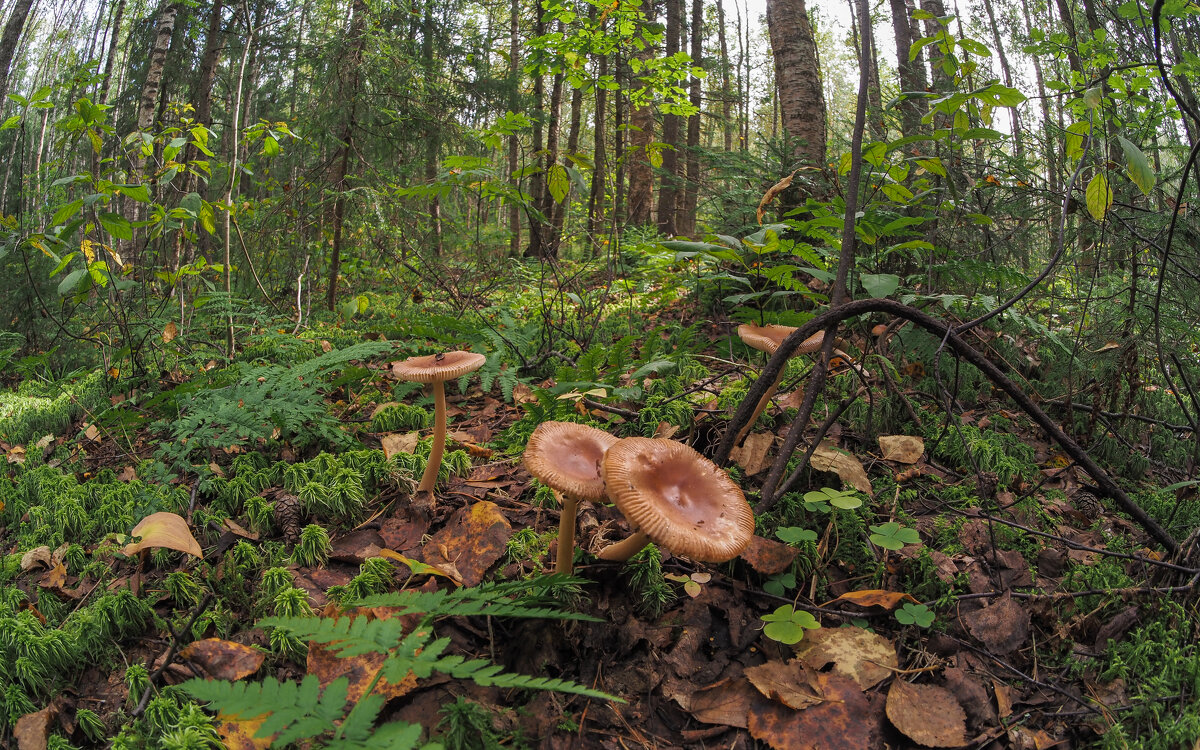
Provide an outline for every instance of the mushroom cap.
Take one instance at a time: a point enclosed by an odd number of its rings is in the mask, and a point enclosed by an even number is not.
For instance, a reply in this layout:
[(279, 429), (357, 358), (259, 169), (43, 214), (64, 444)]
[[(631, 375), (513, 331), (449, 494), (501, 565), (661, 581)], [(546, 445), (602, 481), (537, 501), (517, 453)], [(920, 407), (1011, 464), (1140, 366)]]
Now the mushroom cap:
[(600, 429), (577, 423), (550, 421), (541, 424), (534, 430), (527, 444), (523, 458), (526, 467), (533, 476), (554, 489), (576, 498), (596, 501), (605, 498), (605, 485), (601, 470), (607, 450), (618, 442), (618, 438)]
[(604, 477), (609, 495), (632, 526), (675, 554), (709, 562), (722, 562), (737, 556), (751, 541), (754, 531), (754, 515), (740, 488), (715, 464), (687, 445), (669, 440), (634, 437), (622, 440), (608, 450), (604, 464)]
[(392, 365), (392, 371), (396, 376), (412, 382), (430, 383), (451, 380), (478, 369), (485, 363), (486, 359), (483, 355), (465, 351), (450, 351), (437, 354), (412, 357)]
[[(788, 336), (797, 329), (793, 327), (774, 324), (770, 324), (761, 326), (753, 324), (743, 324), (738, 326), (738, 334), (742, 341), (751, 347), (770, 354), (774, 353)], [(818, 331), (800, 344), (795, 353), (800, 354), (814, 352), (821, 348), (824, 338), (824, 331)]]

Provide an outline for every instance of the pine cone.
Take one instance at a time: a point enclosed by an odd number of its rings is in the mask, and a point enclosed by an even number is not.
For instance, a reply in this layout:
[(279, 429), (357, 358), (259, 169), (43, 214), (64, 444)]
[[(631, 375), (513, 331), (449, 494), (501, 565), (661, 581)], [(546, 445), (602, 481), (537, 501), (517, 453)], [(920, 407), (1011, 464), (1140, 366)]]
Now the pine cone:
[(273, 509), (275, 525), (282, 530), (285, 541), (293, 544), (299, 540), (302, 527), (303, 507), (299, 498), (293, 495), (280, 492), (276, 500)]
[(1104, 511), (1104, 506), (1094, 493), (1084, 489), (1075, 493), (1071, 498), (1071, 500), (1077, 510), (1089, 520), (1093, 521), (1100, 518)]

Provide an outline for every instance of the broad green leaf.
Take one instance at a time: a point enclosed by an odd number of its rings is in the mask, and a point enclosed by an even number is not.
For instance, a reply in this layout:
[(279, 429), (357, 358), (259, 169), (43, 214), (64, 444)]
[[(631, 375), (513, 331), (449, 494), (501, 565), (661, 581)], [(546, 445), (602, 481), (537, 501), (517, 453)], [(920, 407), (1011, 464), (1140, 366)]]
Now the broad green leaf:
[(894, 274), (863, 274), (861, 277), (861, 282), (864, 288), (871, 297), (876, 299), (885, 298), (891, 295), (898, 287), (900, 280), (898, 276)]
[(947, 174), (940, 158), (934, 157), (930, 158), (917, 159), (917, 164), (925, 170), (946, 178)]
[(1101, 87), (1098, 86), (1087, 89), (1083, 96), (1084, 103), (1090, 108), (1097, 108), (1101, 103), (1103, 92)]
[(117, 192), (139, 202), (150, 202), (151, 198), (148, 187), (143, 184), (126, 184), (124, 185), (117, 185), (113, 187)]
[(1089, 182), (1086, 189), (1086, 203), (1089, 212), (1096, 221), (1103, 221), (1107, 210), (1111, 207), (1113, 200), (1113, 193), (1104, 174), (1096, 174)]
[(566, 169), (560, 164), (555, 164), (551, 166), (548, 175), (548, 185), (550, 193), (555, 202), (561, 204), (566, 198), (569, 192), (570, 184), (569, 176)]
[(1117, 136), (1127, 162), (1127, 169), (1129, 177), (1145, 195), (1149, 195), (1153, 190), (1155, 183), (1155, 177), (1154, 172), (1147, 158), (1140, 148), (1122, 136)]
[(124, 217), (118, 214), (110, 212), (103, 212), (97, 215), (101, 224), (105, 231), (114, 237), (121, 239), (132, 240), (132, 227), (129, 221)]
[(83, 199), (77, 199), (77, 200), (59, 207), (52, 217), (50, 224), (52, 226), (60, 225), (72, 217), (82, 209), (83, 205)]
[(60, 296), (66, 296), (73, 293), (78, 285), (81, 279), (85, 277), (87, 273), (86, 269), (81, 268), (73, 271), (65, 277), (58, 286), (57, 291)]

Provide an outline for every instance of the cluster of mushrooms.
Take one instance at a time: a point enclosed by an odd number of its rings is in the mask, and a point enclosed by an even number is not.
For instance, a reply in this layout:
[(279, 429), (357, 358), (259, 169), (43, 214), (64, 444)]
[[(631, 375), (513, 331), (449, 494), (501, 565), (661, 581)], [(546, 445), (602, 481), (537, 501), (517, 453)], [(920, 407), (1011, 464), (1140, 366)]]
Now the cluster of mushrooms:
[[(652, 541), (678, 555), (705, 562), (724, 562), (737, 556), (752, 540), (755, 517), (741, 490), (720, 468), (689, 446), (672, 440), (643, 438), (619, 439), (602, 430), (576, 423), (546, 422), (537, 427), (527, 444), (523, 460), (530, 473), (551, 488), (562, 506), (555, 572), (572, 573), (576, 517), (580, 500), (597, 502), (609, 498), (624, 515), (635, 533), (599, 552), (599, 558), (612, 561), (626, 561)], [(446, 438), (446, 404), (444, 383), (478, 369), (486, 361), (482, 355), (462, 350), (414, 357), (393, 365), (394, 374), (406, 380), (430, 384), (435, 398), (435, 422), (432, 450), (416, 492), (432, 493), (439, 471)], [(795, 329), (787, 326), (742, 324), (738, 329), (739, 337), (750, 346), (772, 355)], [(739, 443), (772, 397), (782, 377), (782, 370), (735, 441)], [(815, 352), (821, 348), (825, 333), (818, 332), (798, 346), (796, 355)]]
[(576, 516), (580, 500), (600, 501), (608, 497), (624, 515), (634, 534), (600, 551), (599, 558), (612, 561), (626, 561), (652, 541), (676, 554), (701, 561), (724, 562), (738, 555), (753, 539), (754, 515), (740, 488), (720, 468), (686, 444), (669, 440), (634, 437), (621, 440), (602, 430), (580, 424), (551, 421), (537, 426), (526, 447), (524, 462), (531, 474), (550, 487), (562, 505), (555, 572), (572, 573)]

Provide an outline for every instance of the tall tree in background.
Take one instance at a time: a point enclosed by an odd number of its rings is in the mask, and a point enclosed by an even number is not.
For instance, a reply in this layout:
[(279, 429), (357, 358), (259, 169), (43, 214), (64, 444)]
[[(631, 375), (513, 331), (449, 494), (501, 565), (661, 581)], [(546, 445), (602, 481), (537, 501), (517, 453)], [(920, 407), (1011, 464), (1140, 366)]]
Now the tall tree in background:
[(923, 58), (920, 52), (914, 57), (910, 52), (916, 38), (915, 23), (911, 17), (911, 9), (905, 0), (890, 0), (897, 59), (897, 64), (899, 83), (902, 94), (912, 94), (903, 97), (898, 106), (901, 116), (901, 132), (906, 136), (918, 134), (925, 109), (924, 100), (919, 94), (923, 94), (927, 85)]
[[(629, 224), (636, 226), (648, 225), (651, 221), (652, 181), (653, 176), (650, 160), (650, 147), (653, 141), (654, 120), (652, 107), (648, 102), (640, 105), (631, 103), (630, 125), (632, 130), (627, 158), (629, 179), (627, 220)], [(654, 0), (642, 0), (642, 10), (645, 25), (655, 20)], [(653, 56), (652, 44), (647, 40), (636, 56), (644, 62)], [(649, 36), (644, 29), (643, 37)]]
[(10, 69), (14, 55), (32, 5), (34, 0), (17, 0), (16, 4), (11, 11), (0, 40), (0, 112), (3, 112), (9, 89)]
[[(767, 19), (773, 53), (775, 74), (780, 98), (780, 111), (784, 132), (788, 140), (791, 163), (784, 166), (787, 172), (806, 166), (823, 167), (826, 161), (826, 107), (818, 64), (816, 44), (804, 0), (767, 0)], [(783, 208), (793, 207), (799, 203), (799, 190), (791, 189), (783, 195)]]
[[(688, 118), (686, 158), (686, 181), (677, 229), (678, 234), (690, 237), (695, 236), (700, 183), (700, 154), (702, 89), (700, 77), (694, 74), (690, 79), (689, 102), (695, 112)], [(691, 37), (691, 47), (690, 54), (693, 66), (702, 67), (704, 30), (703, 17), (703, 0), (692, 0), (692, 11), (690, 27)]]
[(174, 3), (167, 3), (160, 9), (157, 20), (155, 40), (151, 51), (145, 80), (142, 89), (136, 122), (138, 131), (148, 132), (153, 126), (155, 112), (158, 102), (170, 44), (174, 31), (178, 8)]
[[(679, 174), (680, 118), (677, 114), (668, 113), (663, 116), (662, 137), (663, 148), (661, 173), (657, 212), (657, 223), (659, 231), (669, 237), (676, 233), (676, 212), (679, 193)], [(682, 5), (685, 0), (666, 0), (666, 22), (665, 55), (669, 58), (680, 51), (680, 38), (682, 22)]]
[(355, 137), (358, 126), (358, 108), (361, 83), (363, 55), (366, 42), (366, 21), (367, 9), (365, 0), (353, 0), (346, 45), (347, 53), (341, 60), (339, 101), (347, 108), (340, 139), (342, 144), (333, 161), (334, 166), (330, 181), (336, 194), (333, 212), (333, 237), (327, 293), (327, 307), (331, 310), (335, 308), (344, 234), (347, 182), (350, 158), (355, 149)]

